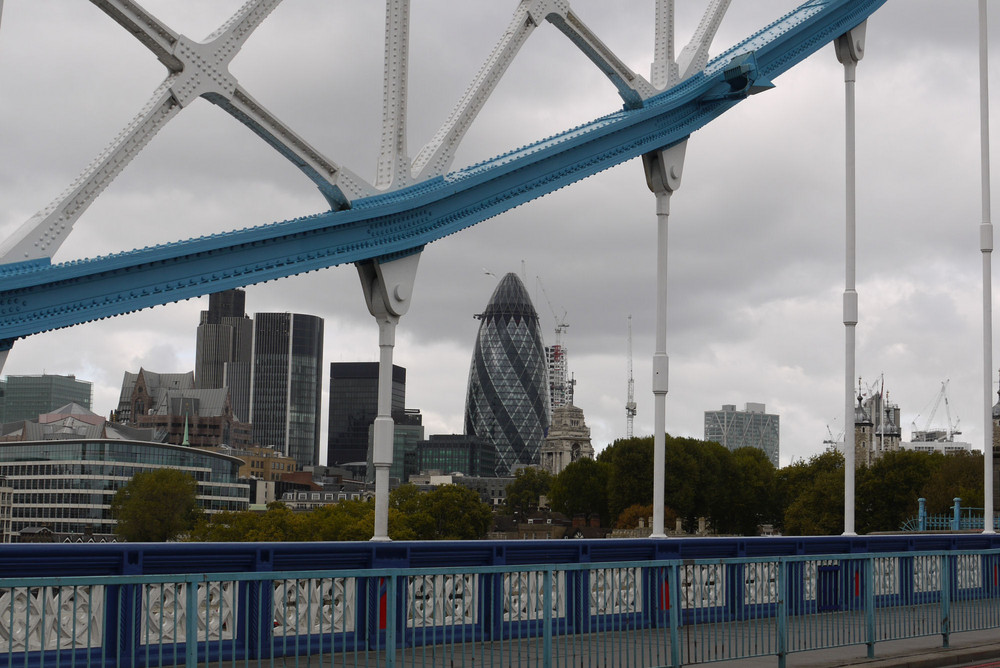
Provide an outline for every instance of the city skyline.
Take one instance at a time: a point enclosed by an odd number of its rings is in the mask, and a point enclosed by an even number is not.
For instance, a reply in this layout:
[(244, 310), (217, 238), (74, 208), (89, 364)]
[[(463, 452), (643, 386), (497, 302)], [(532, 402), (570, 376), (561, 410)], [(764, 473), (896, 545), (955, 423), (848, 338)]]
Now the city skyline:
[[(667, 351), (671, 361), (666, 430), (675, 435), (701, 437), (703, 411), (753, 396), (782, 416), (782, 463), (821, 452), (828, 429), (843, 431), (843, 155), (843, 74), (831, 48), (825, 47), (763, 92), (691, 137), (683, 185), (672, 201)], [(967, 441), (982, 447), (978, 223), (978, 90), (975, 83), (975, 6), (914, 2), (882, 8), (869, 22), (867, 54), (858, 69), (859, 281), (858, 370), (868, 381), (883, 373), (901, 407), (904, 430), (946, 379)], [(534, 283), (540, 275), (557, 311), (565, 311), (577, 405), (584, 409), (597, 451), (625, 433), (626, 319), (632, 313), (638, 435), (652, 433), (651, 390), (654, 206), (638, 164), (633, 161), (425, 248), (411, 310), (399, 323), (395, 362), (409, 370), (408, 404), (422, 411), (428, 433), (461, 432), (466, 377), (479, 311), (496, 282), (486, 273), (519, 272), (540, 311), (542, 336), (551, 345), (555, 323)], [(0, 234), (6, 235), (60, 192), (142, 106), (164, 70), (131, 36), (90, 5), (63, 7), (44, 2), (5, 4), (0, 37), (0, 120), (13, 131), (0, 141), (9, 169), (0, 172)], [(304, 215), (325, 208), (315, 188), (248, 133), (206, 102), (197, 101), (166, 128), (84, 216), (56, 262)], [(374, 172), (381, 105), (381, 5), (335, 6), (281, 4), (233, 62), (234, 73), (336, 161), (369, 176)], [(621, 105), (610, 85), (550, 25), (540, 26), (476, 122), (455, 164), (469, 164), (617, 109)], [(194, 325), (209, 300), (202, 298), (17, 341), (2, 374), (70, 373), (93, 381), (96, 412), (113, 408), (122, 371), (144, 367), (166, 372), (194, 369)], [(430, 1), (414, 11), (412, 34), (410, 154), (415, 154), (451, 108), (509, 19), (511, 6), (459, 7)], [(326, 321), (325, 361), (376, 361), (377, 328), (365, 309), (354, 268), (348, 266), (246, 288), (256, 311), (314, 313)], [(572, 3), (582, 18), (638, 72), (646, 74), (651, 56), (651, 8), (628, 9), (593, 1)], [(241, 3), (178, 3), (150, 0), (143, 5), (179, 31), (199, 40), (216, 28)], [(733, 6), (711, 51), (716, 53), (799, 3), (764, 1)], [(700, 18), (701, 2), (678, 6), (680, 44)], [(335, 71), (327, 64), (350, 57), (354, 67)], [(80, 51), (101, 67), (78, 69)], [(994, 11), (990, 35), (1000, 34)]]

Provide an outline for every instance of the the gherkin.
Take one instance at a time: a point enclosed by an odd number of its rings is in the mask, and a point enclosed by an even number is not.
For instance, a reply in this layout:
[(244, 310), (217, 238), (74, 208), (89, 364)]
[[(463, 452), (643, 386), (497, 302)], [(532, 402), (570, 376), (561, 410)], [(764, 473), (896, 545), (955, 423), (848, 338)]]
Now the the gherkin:
[(484, 312), (476, 316), (481, 321), (470, 368), (465, 415), (465, 433), (477, 436), (494, 444), (497, 452), (497, 476), (507, 476), (517, 464), (538, 464), (540, 449), (548, 428), (550, 411), (545, 353), (539, 327), (539, 319), (523, 284), (516, 274), (508, 273), (498, 284)]

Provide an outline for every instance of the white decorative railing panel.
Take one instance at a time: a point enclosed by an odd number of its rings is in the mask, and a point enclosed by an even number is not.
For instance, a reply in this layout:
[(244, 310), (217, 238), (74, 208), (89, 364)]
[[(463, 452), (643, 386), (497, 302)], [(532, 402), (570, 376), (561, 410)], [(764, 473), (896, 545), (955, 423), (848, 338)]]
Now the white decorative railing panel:
[[(510, 622), (536, 620), (544, 619), (544, 573), (539, 571), (506, 573), (503, 577), (503, 621)], [(553, 586), (551, 606), (552, 618), (565, 617), (565, 572), (553, 573)]]
[(600, 615), (642, 612), (641, 579), (641, 570), (637, 568), (615, 568), (613, 569), (597, 569), (590, 571), (590, 615)]
[(458, 575), (435, 575), (407, 577), (407, 586), (406, 627), (419, 628), (434, 626), (450, 626), (476, 623), (479, 597), (479, 578), (473, 574), (460, 574)]
[(274, 635), (278, 637), (289, 635), (303, 635), (334, 632), (335, 633), (355, 631), (356, 603), (356, 578), (318, 578), (301, 580), (278, 580), (273, 583), (273, 603)]
[(12, 652), (100, 647), (103, 640), (104, 618), (104, 587), (99, 585), (84, 586), (13, 588), (0, 590), (0, 654)]
[(681, 603), (683, 608), (705, 608), (722, 606), (725, 600), (725, 586), (724, 582), (725, 567), (721, 564), (696, 564), (682, 566), (680, 570)]
[[(141, 613), (140, 644), (184, 643), (186, 639), (187, 602), (187, 583), (163, 583), (143, 586)], [(234, 635), (236, 609), (235, 582), (208, 582), (197, 584), (197, 610), (193, 612), (197, 617), (197, 640), (233, 639)]]

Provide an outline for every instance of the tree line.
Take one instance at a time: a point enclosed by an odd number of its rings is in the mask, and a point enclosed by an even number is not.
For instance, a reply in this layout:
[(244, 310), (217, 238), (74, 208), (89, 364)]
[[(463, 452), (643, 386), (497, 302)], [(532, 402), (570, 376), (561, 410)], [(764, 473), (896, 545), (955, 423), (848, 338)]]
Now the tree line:
[[(765, 523), (786, 535), (837, 535), (844, 529), (844, 457), (831, 450), (777, 470), (758, 448), (742, 448), (731, 451), (714, 442), (667, 436), (665, 450), (665, 528), (670, 531), (678, 518), (686, 531), (693, 531), (703, 516), (719, 535), (755, 535)], [(371, 539), (374, 525), (374, 501), (342, 501), (304, 513), (294, 512), (280, 502), (271, 504), (265, 512), (227, 512), (208, 515), (198, 510), (195, 480), (179, 470), (165, 469), (138, 474), (117, 493), (111, 506), (119, 537), (132, 542), (182, 539), (198, 541), (334, 541)], [(522, 519), (537, 509), (540, 496), (547, 496), (551, 509), (569, 516), (600, 516), (601, 526), (630, 529), (652, 515), (653, 438), (618, 439), (593, 459), (575, 461), (555, 477), (537, 468), (521, 469), (509, 487), (503, 512)], [(856, 530), (860, 533), (899, 530), (905, 521), (917, 515), (918, 498), (925, 497), (928, 514), (948, 514), (954, 497), (960, 497), (964, 507), (983, 507), (983, 458), (980, 453), (934, 454), (899, 451), (885, 453), (881, 459), (856, 471)], [(426, 492), (405, 484), (390, 494), (388, 532), (392, 540), (476, 539), (484, 537), (492, 525), (493, 511), (469, 488), (450, 484)]]
[[(685, 531), (694, 531), (701, 516), (707, 519), (715, 533), (727, 535), (756, 535), (761, 525), (769, 524), (785, 535), (837, 535), (844, 530), (844, 456), (831, 450), (777, 470), (759, 448), (742, 448), (731, 451), (714, 442), (667, 436), (665, 446), (665, 529), (672, 529), (677, 518)], [(507, 512), (516, 515), (530, 512), (539, 495), (547, 495), (551, 509), (567, 515), (599, 515), (603, 526), (635, 529), (639, 520), (652, 516), (653, 438), (618, 439), (592, 460), (576, 461), (555, 477), (534, 469), (523, 470), (508, 489)], [(903, 450), (885, 453), (879, 460), (856, 471), (856, 530), (860, 533), (897, 530), (918, 512), (918, 498), (926, 498), (928, 514), (948, 514), (954, 497), (960, 497), (964, 507), (983, 507), (983, 457), (981, 453), (931, 454)]]

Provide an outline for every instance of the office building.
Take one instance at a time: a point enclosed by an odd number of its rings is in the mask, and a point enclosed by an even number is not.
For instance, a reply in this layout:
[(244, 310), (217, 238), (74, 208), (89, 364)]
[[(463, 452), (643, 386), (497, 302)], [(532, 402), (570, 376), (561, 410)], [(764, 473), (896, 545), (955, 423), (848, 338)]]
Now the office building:
[(549, 424), (549, 388), (544, 347), (540, 333), (538, 316), (522, 282), (514, 273), (509, 273), (501, 279), (482, 314), (477, 315), (480, 324), (470, 367), (465, 413), (465, 434), (477, 436), (495, 446), (497, 453), (497, 476), (507, 476), (519, 465), (538, 464), (540, 449)]
[[(378, 362), (332, 362), (330, 366), (327, 460), (327, 465), (335, 466), (368, 461), (369, 439), (369, 430), (378, 414)], [(399, 420), (405, 409), (405, 395), (406, 369), (392, 365), (391, 414), (394, 420)]]
[[(393, 454), (389, 472), (390, 481), (393, 486), (407, 482), (410, 476), (419, 471), (418, 458), (418, 445), (424, 438), (424, 428), (422, 424), (422, 415), (418, 409), (406, 409), (401, 413), (393, 414)], [(373, 465), (374, 443), (374, 423), (369, 430), (369, 439), (367, 457), (367, 466), (365, 480), (369, 483), (374, 483), (374, 474), (375, 470)]]
[(201, 312), (201, 321), (197, 330), (195, 377), (197, 389), (228, 389), (230, 403), (236, 418), (242, 422), (249, 422), (250, 389), (253, 336), (253, 322), (245, 313), (245, 292), (241, 290), (229, 290), (209, 295), (209, 309)]
[(721, 411), (705, 411), (704, 440), (717, 442), (732, 451), (744, 447), (754, 447), (763, 450), (769, 461), (777, 468), (779, 464), (779, 415), (766, 414), (764, 403), (746, 403), (744, 411), (737, 411), (735, 405), (723, 405)]
[(420, 472), (436, 470), (449, 474), (460, 473), (465, 476), (478, 477), (493, 477), (496, 466), (496, 450), (493, 444), (475, 436), (456, 434), (443, 434), (441, 435), (430, 435), (427, 440), (420, 441), (416, 446), (417, 458), (417, 467)]
[(2, 422), (14, 422), (22, 420), (33, 420), (43, 413), (47, 413), (68, 403), (74, 403), (91, 409), (93, 389), (92, 383), (79, 380), (73, 375), (43, 375), (7, 376), (5, 380), (0, 382), (0, 398), (2, 398)]
[(321, 423), (323, 332), (323, 319), (311, 315), (284, 313), (255, 313), (253, 320), (254, 325), (250, 417), (255, 444), (274, 448), (295, 460), (300, 468), (318, 464)]
[(23, 531), (44, 528), (61, 539), (88, 536), (112, 539), (115, 525), (109, 506), (115, 494), (136, 473), (165, 468), (182, 470), (196, 478), (198, 503), (207, 513), (248, 510), (249, 486), (238, 481), (239, 458), (144, 439), (155, 435), (153, 429), (137, 429), (111, 422), (75, 404), (69, 404), (58, 410), (21, 423), (5, 425), (0, 440), (0, 476), (12, 490), (11, 531), (15, 536)]

